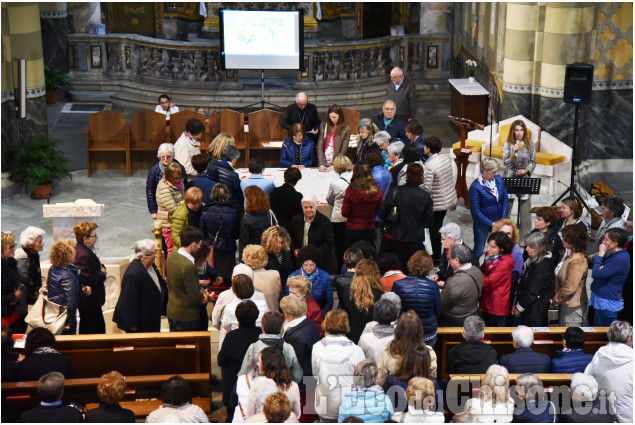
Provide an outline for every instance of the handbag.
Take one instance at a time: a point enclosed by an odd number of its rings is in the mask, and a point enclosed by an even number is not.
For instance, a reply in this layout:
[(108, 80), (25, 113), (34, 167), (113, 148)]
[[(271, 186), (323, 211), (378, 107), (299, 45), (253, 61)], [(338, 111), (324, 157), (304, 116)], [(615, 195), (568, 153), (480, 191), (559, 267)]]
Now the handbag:
[(43, 290), (42, 289), (37, 300), (25, 318), (25, 322), (33, 328), (39, 328), (43, 327), (57, 335), (61, 334), (66, 323), (68, 311), (67, 307), (55, 303), (48, 300), (47, 291)]
[(393, 193), (392, 201), (393, 207), (388, 214), (385, 219), (384, 222), (386, 225), (390, 225), (395, 224), (398, 220), (399, 216), (398, 209), (396, 202), (397, 189), (395, 186), (395, 189)]

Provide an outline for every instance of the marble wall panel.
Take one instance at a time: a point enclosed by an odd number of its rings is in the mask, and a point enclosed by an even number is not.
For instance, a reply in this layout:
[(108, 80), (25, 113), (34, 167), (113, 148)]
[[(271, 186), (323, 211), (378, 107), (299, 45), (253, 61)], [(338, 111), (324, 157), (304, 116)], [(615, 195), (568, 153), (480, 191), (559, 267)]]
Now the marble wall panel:
[(56, 69), (64, 73), (69, 73), (68, 48), (68, 26), (66, 18), (40, 18), (41, 27), (44, 63), (51, 68)]
[(9, 148), (17, 142), (18, 136), (18, 132), (15, 108), (15, 103), (12, 99), (1, 103), (1, 164), (1, 172), (8, 172), (13, 161), (12, 157), (9, 153)]
[(27, 99), (26, 118), (17, 121), (19, 130), (19, 139), (22, 141), (28, 139), (31, 135), (48, 136), (47, 110), (46, 109), (45, 96)]

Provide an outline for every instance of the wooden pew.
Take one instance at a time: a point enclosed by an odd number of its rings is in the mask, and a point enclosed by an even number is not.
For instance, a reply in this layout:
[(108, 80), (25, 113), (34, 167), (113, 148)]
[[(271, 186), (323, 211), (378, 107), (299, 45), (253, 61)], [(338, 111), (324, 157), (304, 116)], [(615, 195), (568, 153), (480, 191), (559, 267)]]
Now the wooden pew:
[[(135, 376), (125, 376), (127, 389), (121, 403), (123, 407), (133, 410), (137, 418), (144, 418), (151, 412), (161, 405), (160, 397), (162, 384), (174, 374), (161, 374), (159, 375)], [(39, 404), (40, 400), (37, 390), (37, 381), (25, 381), (23, 382), (14, 382), (2, 383), (2, 400), (3, 420), (18, 417), (23, 412)], [(65, 379), (63, 402), (86, 406), (87, 410), (98, 407), (99, 401), (96, 390), (100, 378), (81, 378), (77, 379)], [(210, 400), (211, 393), (208, 373), (199, 373), (197, 374), (180, 374), (190, 385), (193, 402), (205, 411), (210, 412)]]
[(158, 113), (153, 110), (145, 110), (130, 116), (130, 135), (131, 167), (134, 169), (148, 169), (157, 159), (156, 153), (159, 145), (165, 141), (166, 125), (165, 115)]
[[(124, 115), (110, 110), (105, 110), (90, 115), (89, 120), (89, 125), (85, 132), (86, 138), (87, 160), (87, 174), (89, 178), (93, 169), (91, 158), (92, 153), (99, 152), (99, 157), (95, 164), (96, 169), (116, 168), (120, 169), (125, 168), (127, 177), (131, 175), (130, 149), (129, 130), (128, 126), (125, 124), (126, 120)], [(123, 164), (121, 160), (121, 153), (123, 153), (124, 159)]]
[(249, 150), (249, 157), (258, 157), (264, 160), (266, 167), (280, 167), (279, 161), (281, 148), (277, 147), (268, 147), (263, 144), (275, 141), (284, 141), (287, 136), (287, 130), (281, 128), (282, 122), (283, 114), (267, 109), (264, 109), (248, 114), (249, 128), (247, 135), (247, 146)]
[[(434, 348), (437, 355), (437, 364), (438, 376), (441, 378), (447, 378), (446, 367), (448, 351), (453, 347), (459, 344), (464, 340), (462, 336), (462, 328), (458, 327), (443, 327), (437, 329), (437, 341)], [(534, 338), (535, 342), (533, 346), (534, 351), (546, 354), (553, 358), (558, 358), (556, 351), (563, 349), (562, 345), (563, 337), (566, 327), (549, 327), (547, 332), (534, 332)], [(484, 341), (492, 344), (496, 350), (499, 356), (514, 352), (512, 334), (514, 327), (489, 327), (485, 329)], [(586, 339), (584, 347), (584, 351), (589, 354), (593, 354), (602, 346), (608, 343), (607, 331), (608, 327), (594, 327), (594, 332), (586, 332)]]
[(218, 134), (222, 132), (230, 134), (235, 139), (235, 145), (241, 152), (241, 157), (238, 161), (237, 166), (242, 168), (247, 166), (249, 159), (249, 150), (246, 145), (244, 126), (244, 113), (241, 113), (228, 109), (223, 110), (211, 113), (209, 117), (209, 126), (211, 138), (210, 144)]

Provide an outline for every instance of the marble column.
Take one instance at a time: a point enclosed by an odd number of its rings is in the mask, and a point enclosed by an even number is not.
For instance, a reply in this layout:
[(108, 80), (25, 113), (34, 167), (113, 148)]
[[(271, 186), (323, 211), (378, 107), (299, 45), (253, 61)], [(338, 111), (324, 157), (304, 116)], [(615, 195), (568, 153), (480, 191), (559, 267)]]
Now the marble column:
[(69, 19), (69, 31), (72, 33), (90, 33), (91, 26), (101, 24), (101, 17), (100, 2), (83, 2), (79, 3), (68, 3)]
[(64, 73), (69, 73), (68, 46), (68, 35), (67, 8), (65, 2), (45, 2), (39, 3), (40, 7), (40, 19), (44, 57), (44, 63), (52, 69), (56, 69)]

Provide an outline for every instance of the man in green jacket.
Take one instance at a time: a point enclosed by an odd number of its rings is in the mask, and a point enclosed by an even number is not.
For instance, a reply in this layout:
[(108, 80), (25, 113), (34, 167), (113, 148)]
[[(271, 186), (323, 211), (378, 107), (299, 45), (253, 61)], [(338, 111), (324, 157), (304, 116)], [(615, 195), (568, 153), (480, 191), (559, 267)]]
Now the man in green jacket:
[(207, 302), (208, 298), (207, 294), (200, 289), (197, 269), (194, 263), (193, 255), (201, 246), (204, 236), (199, 228), (192, 226), (188, 226), (181, 232), (181, 247), (176, 252), (172, 252), (167, 261), (168, 277), (168, 286), (169, 292), (168, 296), (167, 313), (170, 332), (197, 331), (199, 324), (199, 306)]

